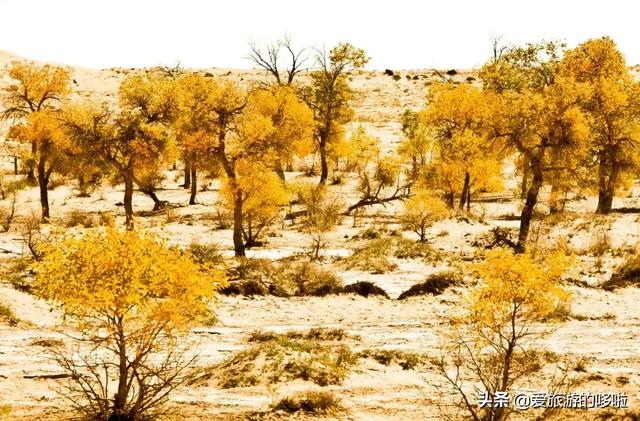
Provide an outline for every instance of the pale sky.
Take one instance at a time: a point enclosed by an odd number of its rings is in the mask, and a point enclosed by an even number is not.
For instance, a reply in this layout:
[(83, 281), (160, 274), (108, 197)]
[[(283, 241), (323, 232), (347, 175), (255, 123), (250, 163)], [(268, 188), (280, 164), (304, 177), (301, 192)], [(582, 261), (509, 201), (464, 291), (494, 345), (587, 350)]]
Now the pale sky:
[(609, 0), (605, 1), (532, 0), (420, 1), (394, 0), (379, 1), (319, 0), (227, 0), (223, 1), (79, 0), (0, 0), (0, 49), (33, 59), (96, 68), (119, 66), (133, 67), (175, 64), (179, 60), (185, 67), (252, 67), (246, 58), (249, 41), (272, 41), (287, 32), (298, 47), (331, 46), (340, 41), (347, 41), (366, 50), (371, 59), (368, 69), (469, 68), (481, 65), (490, 55), (490, 39), (497, 34), (510, 43), (536, 42), (545, 39), (563, 39), (571, 47), (586, 39), (608, 35), (616, 41), (630, 64), (640, 64), (640, 28), (636, 1)]

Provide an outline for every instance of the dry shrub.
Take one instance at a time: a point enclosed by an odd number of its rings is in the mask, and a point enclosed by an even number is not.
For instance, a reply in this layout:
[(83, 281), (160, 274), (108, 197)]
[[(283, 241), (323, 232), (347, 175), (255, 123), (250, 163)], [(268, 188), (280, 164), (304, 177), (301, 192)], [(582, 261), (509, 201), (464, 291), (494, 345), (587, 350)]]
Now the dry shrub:
[(0, 322), (7, 324), (10, 326), (14, 326), (18, 324), (19, 320), (11, 308), (7, 304), (0, 303)]
[(630, 286), (637, 286), (640, 282), (640, 254), (634, 254), (628, 258), (615, 270), (610, 279), (606, 281), (601, 285), (604, 290), (609, 291)]
[(429, 275), (426, 280), (411, 287), (406, 291), (405, 291), (397, 298), (401, 300), (410, 297), (424, 295), (428, 294), (433, 295), (441, 295), (447, 288), (458, 285), (462, 282), (460, 275), (450, 271), (446, 271)]
[(340, 384), (346, 377), (351, 369), (357, 362), (357, 355), (338, 339), (326, 340), (315, 339), (312, 333), (302, 334), (300, 338), (292, 338), (290, 333), (281, 334), (261, 333), (253, 332), (250, 337), (254, 344), (250, 348), (240, 351), (227, 360), (218, 365), (205, 370), (194, 383), (200, 383), (214, 377), (218, 379), (219, 386), (223, 388), (230, 388), (252, 386), (259, 384), (273, 384), (298, 379), (313, 382), (321, 386), (332, 384)]
[(196, 262), (202, 265), (207, 264), (218, 265), (223, 263), (224, 259), (220, 252), (215, 244), (207, 244), (191, 243), (188, 248), (188, 250)]
[(344, 262), (347, 269), (354, 269), (366, 271), (376, 274), (380, 274), (395, 270), (397, 268), (397, 264), (389, 260), (389, 256), (393, 253), (393, 248), (395, 243), (393, 238), (387, 237), (370, 241), (359, 247), (354, 250), (353, 254), (346, 258)]
[(389, 298), (388, 294), (381, 288), (371, 282), (367, 281), (359, 281), (354, 283), (346, 285), (342, 290), (343, 293), (352, 293), (360, 295), (364, 297), (368, 297), (371, 295), (375, 295), (382, 296), (386, 298)]
[(63, 225), (68, 228), (79, 226), (86, 228), (94, 227), (99, 225), (98, 218), (93, 214), (81, 211), (82, 210), (73, 210), (64, 217)]
[(338, 413), (344, 411), (340, 398), (336, 397), (333, 392), (321, 390), (323, 391), (308, 391), (283, 398), (270, 407), (274, 411), (279, 411), (291, 414), (300, 412), (313, 415), (325, 415)]
[(426, 356), (422, 354), (412, 352), (408, 352), (396, 349), (366, 349), (357, 354), (362, 358), (369, 358), (374, 360), (380, 364), (387, 366), (391, 365), (393, 363), (397, 364), (404, 370), (412, 370), (426, 363), (428, 360)]
[(342, 290), (342, 281), (334, 272), (322, 268), (315, 264), (306, 262), (290, 264), (284, 263), (276, 263), (263, 259), (242, 259), (238, 265), (229, 271), (230, 283), (220, 292), (227, 295), (273, 295), (282, 297), (299, 296), (324, 296), (330, 294), (339, 294)]

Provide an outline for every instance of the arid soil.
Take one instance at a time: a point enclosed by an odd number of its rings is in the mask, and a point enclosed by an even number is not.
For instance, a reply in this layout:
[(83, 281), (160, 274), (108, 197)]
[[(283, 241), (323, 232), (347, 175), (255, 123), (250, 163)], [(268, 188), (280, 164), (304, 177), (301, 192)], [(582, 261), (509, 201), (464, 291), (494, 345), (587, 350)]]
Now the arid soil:
[[(355, 220), (348, 216), (331, 235), (328, 249), (323, 250), (322, 266), (335, 270), (345, 283), (369, 280), (384, 289), (391, 298), (332, 295), (324, 297), (220, 297), (215, 309), (219, 324), (195, 328), (186, 340), (200, 356), (197, 365), (207, 368), (247, 346), (246, 336), (257, 329), (280, 332), (321, 327), (341, 328), (359, 338), (347, 342), (354, 351), (369, 349), (399, 349), (439, 357), (452, 315), (459, 313), (468, 287), (455, 287), (438, 296), (422, 296), (397, 301), (399, 294), (429, 275), (452, 266), (464, 271), (479, 249), (478, 241), (495, 227), (517, 229), (520, 205), (515, 174), (507, 167), (504, 193), (478, 197), (469, 215), (459, 215), (433, 225), (429, 232), (429, 242), (447, 256), (435, 265), (419, 259), (393, 259), (398, 268), (379, 274), (346, 269), (339, 262), (355, 248), (354, 236), (366, 229), (397, 228), (401, 203), (370, 207)], [(566, 320), (551, 322), (553, 333), (536, 344), (541, 350), (553, 351), (577, 365), (573, 374), (581, 379), (578, 391), (628, 393), (630, 410), (637, 410), (640, 393), (640, 353), (637, 348), (640, 335), (640, 290), (631, 287), (608, 292), (598, 287), (628, 255), (636, 251), (640, 237), (640, 193), (636, 188), (626, 197), (614, 199), (614, 207), (632, 210), (595, 217), (595, 197), (570, 201), (563, 216), (547, 216), (546, 195), (538, 208), (539, 217), (533, 222), (532, 235), (541, 247), (565, 243), (577, 253), (577, 264), (567, 285), (573, 296)], [(10, 282), (9, 263), (27, 252), (18, 226), (39, 208), (36, 186), (20, 193), (14, 227), (0, 236), (0, 262), (6, 279), (0, 279), (0, 302), (10, 307), (20, 321), (14, 326), (0, 323), (0, 405), (10, 405), (9, 420), (67, 419), (66, 402), (57, 393), (60, 371), (51, 361), (41, 339), (64, 339), (61, 315), (48, 304), (16, 289)], [(435, 386), (443, 382), (430, 365), (407, 371), (394, 364), (387, 366), (363, 359), (342, 385), (326, 386), (342, 398), (346, 412), (327, 419), (382, 420), (442, 419), (441, 410), (454, 412), (436, 392)], [(217, 228), (214, 212), (220, 183), (211, 180), (198, 196), (199, 204), (188, 206), (188, 191), (181, 187), (181, 170), (169, 171), (158, 195), (170, 204), (166, 211), (151, 213), (152, 201), (137, 192), (133, 200), (138, 227), (156, 232), (173, 244), (186, 246), (193, 242), (217, 245), (225, 256), (233, 256), (231, 230)], [(351, 82), (357, 93), (355, 101), (356, 117), (352, 125), (363, 125), (368, 132), (380, 138), (385, 149), (392, 150), (401, 139), (400, 116), (405, 108), (421, 108), (428, 85), (438, 78), (429, 70), (402, 71), (398, 81), (378, 71), (359, 71), (351, 75)], [(180, 388), (173, 396), (180, 419), (245, 419), (267, 409), (275, 399), (291, 392), (320, 387), (297, 380), (270, 388), (259, 386), (221, 390), (214, 382)], [(63, 226), (66, 217), (75, 211), (111, 213), (120, 225), (124, 222), (123, 208), (115, 204), (122, 200), (123, 186), (102, 186), (89, 197), (79, 197), (71, 179), (50, 192), (52, 226)], [(247, 256), (275, 260), (306, 252), (310, 240), (291, 220), (277, 223), (264, 246), (250, 249)], [(76, 68), (73, 76), (77, 95), (113, 98), (122, 77), (135, 70), (125, 69), (96, 70)], [(262, 72), (245, 70), (205, 69), (215, 75), (248, 83), (265, 77)], [(603, 412), (564, 412), (554, 414), (555, 419), (594, 419)], [(341, 194), (347, 204), (355, 200), (354, 182), (331, 187)], [(594, 253), (594, 245), (605, 237), (608, 242), (604, 253)], [(515, 418), (534, 419), (541, 412), (531, 411), (517, 414)], [(286, 174), (288, 180), (310, 179), (300, 172)], [(12, 163), (3, 157), (3, 171), (10, 176)], [(460, 71), (456, 79), (463, 83), (473, 73)], [(6, 53), (0, 54), (0, 64), (6, 64), (14, 57)], [(531, 390), (543, 390), (544, 378), (531, 385)]]

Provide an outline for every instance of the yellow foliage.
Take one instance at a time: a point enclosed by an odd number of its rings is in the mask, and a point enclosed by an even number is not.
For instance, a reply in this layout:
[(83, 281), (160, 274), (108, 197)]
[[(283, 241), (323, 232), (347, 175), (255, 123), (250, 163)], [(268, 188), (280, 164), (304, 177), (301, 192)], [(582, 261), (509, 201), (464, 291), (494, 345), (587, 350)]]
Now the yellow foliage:
[(402, 217), (403, 226), (407, 229), (414, 232), (419, 235), (420, 241), (426, 241), (426, 230), (435, 222), (439, 220), (444, 219), (449, 215), (449, 210), (445, 202), (434, 196), (432, 192), (424, 189), (421, 189), (416, 191), (412, 197), (405, 201), (404, 210)]
[(280, 207), (288, 203), (288, 197), (282, 182), (272, 170), (260, 163), (244, 161), (236, 162), (236, 177), (233, 183), (226, 177), (221, 190), (225, 205), (230, 209), (234, 208), (235, 198), (240, 196), (242, 201), (243, 228), (243, 237), (248, 244), (255, 243), (264, 229), (272, 223), (279, 213)]
[(99, 334), (102, 329), (107, 329), (107, 335), (113, 335), (112, 327), (117, 320), (133, 337), (129, 337), (133, 342), (137, 336), (141, 339), (159, 327), (168, 332), (185, 329), (210, 315), (209, 304), (216, 289), (224, 284), (222, 272), (210, 267), (203, 268), (194, 263), (189, 255), (176, 249), (169, 248), (160, 240), (148, 234), (142, 234), (132, 231), (122, 232), (110, 227), (103, 231), (91, 230), (78, 237), (66, 236), (54, 243), (43, 245), (44, 258), (36, 266), (36, 277), (34, 288), (38, 295), (59, 305), (65, 313), (71, 317), (83, 331), (92, 334)]
[(509, 331), (511, 323), (515, 321), (519, 324), (515, 329), (520, 329), (523, 323), (542, 320), (554, 311), (560, 303), (568, 301), (570, 295), (561, 285), (561, 278), (571, 265), (571, 259), (559, 251), (550, 254), (541, 259), (536, 259), (531, 253), (515, 254), (510, 250), (498, 248), (487, 252), (484, 261), (474, 267), (482, 281), (473, 291), (469, 299), (469, 313), (470, 321), (482, 329), (487, 328), (497, 331), (500, 327)]

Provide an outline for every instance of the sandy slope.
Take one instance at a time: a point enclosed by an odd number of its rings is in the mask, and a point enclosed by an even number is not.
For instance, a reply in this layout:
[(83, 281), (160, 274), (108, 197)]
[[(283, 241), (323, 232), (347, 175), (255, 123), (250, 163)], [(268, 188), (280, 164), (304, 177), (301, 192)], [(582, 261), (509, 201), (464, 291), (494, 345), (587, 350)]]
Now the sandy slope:
[[(195, 328), (188, 339), (200, 355), (198, 364), (205, 366), (222, 360), (231, 353), (246, 346), (246, 334), (257, 329), (282, 331), (320, 326), (339, 327), (361, 337), (350, 345), (356, 350), (368, 348), (395, 348), (423, 352), (435, 357), (439, 354), (450, 316), (459, 311), (466, 289), (453, 289), (438, 297), (427, 296), (398, 302), (395, 297), (428, 274), (448, 267), (448, 263), (433, 265), (417, 260), (398, 261), (398, 269), (381, 275), (344, 269), (333, 259), (350, 254), (354, 244), (350, 237), (367, 227), (392, 223), (401, 204), (370, 208), (354, 228), (352, 219), (347, 217), (332, 235), (324, 264), (337, 270), (346, 283), (369, 279), (386, 290), (393, 299), (333, 296), (321, 298), (221, 298), (216, 310), (220, 320), (220, 326)], [(623, 391), (630, 394), (630, 406), (638, 408), (640, 355), (636, 347), (640, 330), (640, 291), (631, 288), (612, 293), (595, 288), (571, 286), (573, 319), (556, 326), (555, 333), (537, 345), (576, 360), (584, 358), (588, 376), (593, 376), (580, 387), (592, 391)], [(46, 303), (14, 289), (4, 281), (0, 286), (0, 301), (10, 306), (22, 321), (18, 326), (0, 325), (0, 404), (12, 405), (11, 419), (64, 419), (64, 402), (56, 395), (57, 382), (37, 377), (59, 373), (43, 347), (32, 344), (42, 338), (60, 338), (60, 315)], [(440, 419), (432, 384), (438, 381), (431, 368), (407, 372), (396, 366), (387, 367), (365, 360), (343, 385), (329, 387), (340, 394), (350, 412), (340, 419), (377, 420)], [(178, 186), (179, 173), (170, 172), (158, 196), (174, 205), (170, 215), (138, 216), (138, 226), (157, 232), (174, 244), (187, 245), (192, 242), (215, 243), (227, 256), (232, 254), (231, 231), (216, 229), (213, 214), (218, 186), (215, 182), (198, 195), (200, 204), (187, 207), (188, 192)], [(356, 100), (356, 122), (380, 138), (389, 150), (400, 140), (399, 114), (406, 108), (422, 105), (427, 84), (432, 77), (407, 80), (396, 81), (378, 72), (361, 72), (352, 75), (352, 85), (360, 92)], [(612, 239), (612, 250), (633, 250), (640, 239), (638, 213), (616, 214), (595, 220), (590, 216), (595, 206), (594, 198), (569, 203), (570, 216), (556, 224), (545, 222), (533, 224), (541, 242), (550, 244), (565, 237), (576, 250), (587, 249), (603, 228)], [(483, 217), (449, 219), (433, 226), (429, 236), (435, 247), (449, 254), (451, 264), (459, 265), (474, 255), (473, 241), (496, 226), (515, 228), (518, 222), (507, 217), (519, 212), (518, 200), (500, 201), (488, 198), (473, 205), (473, 213)], [(185, 419), (243, 419), (249, 412), (266, 409), (273, 396), (264, 386), (224, 390), (208, 385), (181, 389), (174, 396)], [(87, 198), (79, 198), (71, 185), (54, 188), (50, 197), (54, 225), (74, 210), (112, 213), (122, 223), (122, 209), (115, 204), (122, 200), (122, 186), (104, 187)], [(127, 69), (94, 70), (77, 68), (73, 70), (77, 95), (112, 98)], [(310, 240), (287, 221), (265, 247), (248, 250), (251, 257), (277, 259), (304, 251)], [(594, 286), (607, 278), (622, 258), (610, 252), (604, 256), (601, 269), (595, 267), (596, 258), (587, 254), (579, 256), (575, 277)], [(0, 258), (3, 264), (25, 252), (17, 225), (9, 232), (0, 234)], [(36, 188), (20, 193), (18, 222), (39, 208)], [(263, 76), (259, 71), (208, 69), (211, 73), (248, 83)], [(148, 211), (153, 203), (138, 193), (133, 200), (135, 212)], [(638, 197), (617, 198), (613, 207), (638, 207)], [(278, 394), (313, 386), (295, 381), (281, 386)], [(348, 203), (355, 199), (351, 184), (337, 187)], [(0, 65), (15, 58), (7, 53), (0, 53)], [(578, 418), (560, 414), (568, 419), (589, 419), (592, 414), (580, 413)], [(511, 178), (506, 185), (514, 189), (515, 181)], [(427, 70), (408, 73), (431, 75)], [(499, 197), (514, 197), (511, 190)], [(305, 176), (288, 173), (289, 178)]]

